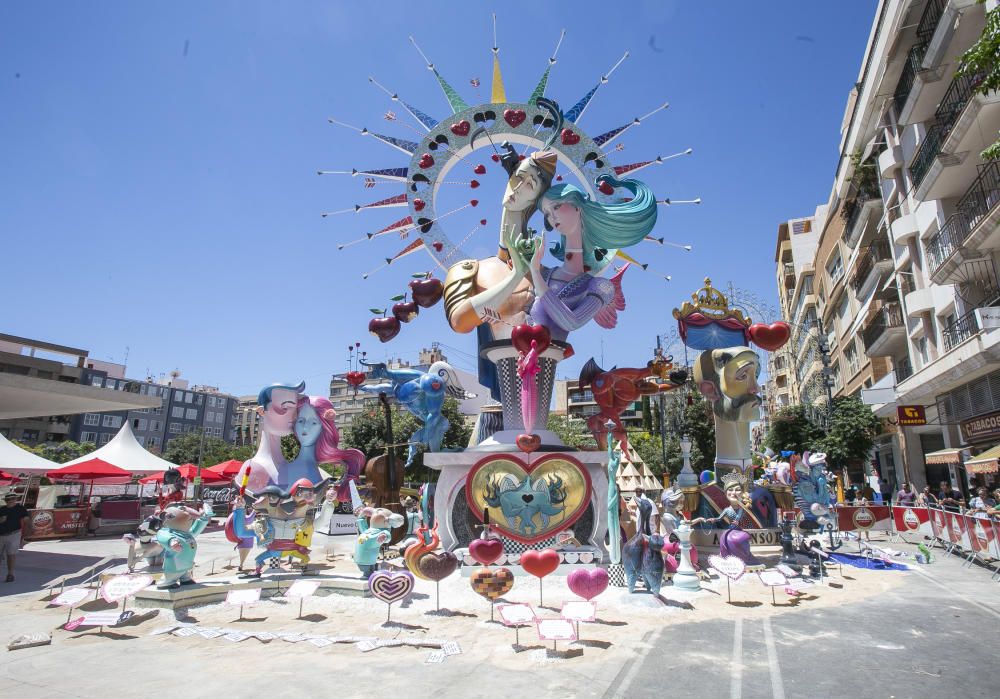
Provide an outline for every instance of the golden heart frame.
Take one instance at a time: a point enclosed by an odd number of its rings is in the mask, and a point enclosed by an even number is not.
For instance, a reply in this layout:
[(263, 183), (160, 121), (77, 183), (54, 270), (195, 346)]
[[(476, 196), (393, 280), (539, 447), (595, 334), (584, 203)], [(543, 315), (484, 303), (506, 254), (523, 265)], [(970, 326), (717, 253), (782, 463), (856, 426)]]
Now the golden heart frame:
[[(592, 488), (590, 476), (585, 466), (575, 458), (565, 453), (548, 453), (527, 463), (514, 454), (494, 454), (481, 459), (470, 470), (466, 480), (465, 492), (469, 508), (480, 521), (485, 521), (485, 510), (490, 509), (490, 523), (505, 536), (521, 543), (532, 544), (551, 537), (575, 523), (585, 511), (591, 498)], [(536, 482), (544, 478), (548, 488), (543, 495), (530, 489), (521, 497), (533, 503), (535, 497), (541, 497), (541, 504), (531, 504), (526, 508), (533, 511), (526, 517), (520, 512), (505, 513), (502, 506), (492, 505), (486, 501), (491, 489), (495, 490), (499, 481), (508, 475), (513, 476), (518, 483), (523, 485), (525, 478)], [(558, 493), (562, 500), (552, 505), (553, 493)], [(547, 501), (548, 515), (541, 509)]]

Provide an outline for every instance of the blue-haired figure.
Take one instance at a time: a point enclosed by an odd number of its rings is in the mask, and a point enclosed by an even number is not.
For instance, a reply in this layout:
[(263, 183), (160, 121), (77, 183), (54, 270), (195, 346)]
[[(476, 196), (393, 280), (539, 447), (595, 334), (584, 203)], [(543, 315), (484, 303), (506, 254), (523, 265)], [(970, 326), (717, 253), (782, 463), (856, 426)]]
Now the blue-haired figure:
[(288, 485), (282, 483), (282, 474), (287, 465), (281, 451), (281, 437), (293, 433), (296, 419), (299, 399), (305, 388), (305, 382), (294, 384), (273, 384), (262, 389), (259, 394), (257, 411), (260, 416), (260, 440), (256, 454), (243, 465), (235, 480), (236, 485), (241, 488), (245, 485), (251, 492), (258, 492), (269, 485)]
[[(657, 205), (652, 190), (637, 180), (618, 180), (608, 175), (597, 180), (628, 191), (634, 196), (628, 202), (605, 204), (594, 201), (582, 190), (570, 184), (555, 185), (544, 192), (541, 203), (547, 229), (557, 231), (561, 239), (550, 251), (563, 264), (552, 268), (540, 265), (544, 250), (544, 241), (536, 247), (528, 264), (536, 297), (529, 313), (536, 323), (546, 326), (555, 340), (565, 340), (570, 332), (583, 326), (593, 318), (604, 328), (614, 328), (617, 322), (617, 312), (625, 309), (625, 300), (620, 286), (625, 267), (610, 279), (596, 276), (613, 260), (619, 249), (639, 243), (652, 231), (657, 219)], [(517, 254), (524, 255), (523, 249), (518, 247)]]
[(439, 451), (444, 437), (450, 425), (449, 421), (440, 413), (446, 396), (463, 399), (471, 396), (465, 392), (454, 370), (446, 361), (436, 361), (424, 372), (414, 369), (388, 369), (385, 364), (372, 365), (371, 377), (377, 379), (388, 379), (388, 383), (360, 386), (361, 391), (377, 394), (384, 392), (391, 395), (408, 411), (422, 423), (422, 427), (411, 435), (406, 467), (410, 466), (418, 451), (418, 445), (423, 444), (431, 451)]

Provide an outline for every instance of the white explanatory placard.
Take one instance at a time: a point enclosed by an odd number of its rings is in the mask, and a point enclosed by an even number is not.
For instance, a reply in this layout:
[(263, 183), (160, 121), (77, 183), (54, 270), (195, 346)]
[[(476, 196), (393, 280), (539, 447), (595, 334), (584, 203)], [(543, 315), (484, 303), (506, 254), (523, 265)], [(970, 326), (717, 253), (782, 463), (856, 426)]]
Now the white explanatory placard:
[(502, 622), (506, 626), (519, 626), (533, 624), (536, 618), (535, 612), (530, 605), (524, 604), (502, 604), (497, 606), (497, 610)]
[(775, 570), (765, 570), (758, 573), (760, 580), (765, 586), (774, 587), (787, 585), (788, 581), (784, 574)]
[(580, 622), (593, 622), (596, 618), (596, 603), (591, 601), (569, 601), (564, 604), (560, 613), (563, 618), (571, 621)]
[(577, 636), (575, 627), (573, 623), (563, 618), (557, 619), (540, 619), (536, 621), (539, 639), (547, 641), (571, 641), (576, 640)]
[(225, 601), (228, 605), (237, 606), (252, 605), (260, 600), (261, 588), (250, 588), (252, 589), (234, 590), (230, 590), (227, 594)]
[(312, 596), (319, 589), (320, 581), (314, 580), (300, 580), (293, 582), (284, 595), (289, 598), (304, 598)]
[(100, 592), (103, 599), (109, 603), (114, 603), (134, 595), (153, 584), (153, 577), (147, 574), (129, 574), (115, 576), (107, 580), (101, 585)]
[(74, 607), (85, 599), (90, 595), (90, 591), (84, 588), (72, 588), (64, 591), (48, 603), (51, 605)]

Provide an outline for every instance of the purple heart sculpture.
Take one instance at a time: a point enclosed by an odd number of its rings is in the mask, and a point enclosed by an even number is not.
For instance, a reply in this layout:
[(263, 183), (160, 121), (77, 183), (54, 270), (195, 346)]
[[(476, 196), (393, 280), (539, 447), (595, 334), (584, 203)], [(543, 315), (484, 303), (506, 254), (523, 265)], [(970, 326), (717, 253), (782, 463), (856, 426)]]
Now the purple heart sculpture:
[(418, 566), (420, 573), (431, 580), (438, 582), (446, 578), (450, 575), (457, 569), (459, 562), (456, 556), (450, 552), (443, 552), (439, 553), (429, 552), (418, 558)]
[(607, 589), (609, 582), (609, 577), (606, 569), (602, 568), (591, 568), (572, 571), (567, 578), (568, 587), (573, 593), (589, 601)]
[(376, 571), (368, 578), (369, 589), (375, 597), (388, 604), (401, 601), (410, 595), (414, 587), (414, 576), (408, 571)]

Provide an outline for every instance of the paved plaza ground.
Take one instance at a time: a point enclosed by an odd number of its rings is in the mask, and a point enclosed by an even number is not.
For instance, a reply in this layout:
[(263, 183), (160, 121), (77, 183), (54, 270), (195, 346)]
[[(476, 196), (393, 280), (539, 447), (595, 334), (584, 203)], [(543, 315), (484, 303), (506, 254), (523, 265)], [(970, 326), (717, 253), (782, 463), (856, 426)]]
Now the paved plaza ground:
[[(295, 694), (353, 697), (386, 695), (479, 697), (518, 696), (880, 697), (998, 696), (993, 668), (1000, 635), (1000, 588), (985, 568), (963, 568), (960, 559), (939, 554), (933, 564), (898, 573), (845, 567), (797, 601), (779, 591), (775, 607), (769, 591), (753, 579), (732, 587), (733, 604), (727, 604), (725, 582), (709, 580), (703, 592), (691, 595), (664, 586), (662, 599), (610, 589), (598, 598), (598, 622), (583, 624), (579, 643), (542, 644), (531, 627), (520, 630), (520, 646), (514, 647), (514, 631), (489, 622), (489, 604), (469, 589), (468, 580), (455, 574), (441, 585), (441, 606), (451, 611), (436, 615), (433, 584), (421, 581), (410, 600), (393, 608), (391, 625), (385, 626), (385, 605), (374, 599), (341, 594), (307, 599), (301, 620), (297, 604), (271, 599), (247, 609), (242, 621), (238, 610), (218, 603), (174, 611), (142, 609), (129, 622), (112, 630), (61, 630), (67, 611), (48, 606), (39, 586), (46, 581), (125, 550), (114, 538), (32, 543), (21, 555), (18, 582), (0, 587), (0, 617), (6, 638), (23, 633), (51, 632), (52, 645), (0, 653), (0, 695), (40, 697), (164, 696), (183, 690), (198, 696), (291, 696)], [(384, 647), (364, 653), (352, 644), (316, 645), (253, 638), (240, 642), (149, 633), (179, 623), (241, 630), (457, 641), (462, 653), (428, 664), (428, 648)], [(217, 530), (201, 538), (199, 580), (226, 577), (230, 545)], [(348, 556), (352, 538), (332, 539), (327, 574), (358, 577)], [(556, 617), (562, 602), (573, 598), (560, 577), (546, 578), (543, 615)], [(538, 605), (538, 580), (519, 577), (505, 600)], [(909, 553), (915, 548), (907, 544), (879, 542), (882, 546)], [(85, 603), (84, 611), (110, 608), (103, 600)], [(317, 552), (323, 552), (326, 537), (318, 537)], [(856, 550), (856, 543), (847, 542), (842, 550)]]

